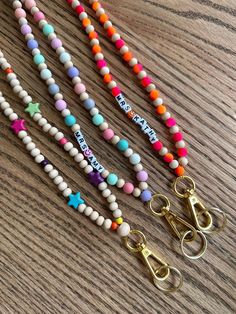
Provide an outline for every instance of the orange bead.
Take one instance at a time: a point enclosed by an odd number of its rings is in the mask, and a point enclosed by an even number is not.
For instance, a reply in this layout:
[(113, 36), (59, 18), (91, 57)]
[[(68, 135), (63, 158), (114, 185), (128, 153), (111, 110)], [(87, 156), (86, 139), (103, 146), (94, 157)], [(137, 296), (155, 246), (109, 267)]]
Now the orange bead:
[(109, 18), (108, 17), (105, 13), (100, 15), (99, 21), (103, 24), (107, 21), (108, 21)]
[(110, 26), (107, 30), (107, 35), (110, 37), (114, 34), (116, 33), (116, 29), (114, 27)]
[(167, 153), (166, 156), (165, 154), (163, 158), (165, 162), (170, 163), (172, 160), (173, 162), (174, 157), (171, 153)]
[(94, 11), (98, 10), (101, 6), (101, 4), (97, 2), (94, 2), (92, 6), (92, 8)]
[(153, 100), (157, 99), (159, 95), (159, 91), (154, 89), (154, 90), (151, 91), (149, 95), (152, 100)]
[(116, 222), (112, 222), (111, 229), (111, 230), (115, 231), (118, 227), (118, 224)]
[(139, 65), (141, 64), (136, 64), (135, 66), (134, 64), (133, 70), (135, 74), (138, 74), (142, 69), (143, 68)]
[(132, 59), (133, 55), (131, 52), (127, 52), (123, 55), (123, 59), (127, 62), (128, 62)]
[(161, 115), (162, 113), (163, 115), (166, 111), (166, 107), (164, 105), (160, 105), (156, 107), (156, 112)]
[(107, 85), (112, 79), (112, 75), (110, 74), (105, 74), (103, 80)]
[(94, 31), (93, 31), (89, 33), (89, 38), (90, 40), (98, 37), (97, 33)]
[(182, 166), (178, 166), (175, 170), (175, 174), (178, 176), (183, 176), (185, 172), (184, 168)]
[(134, 117), (135, 113), (133, 110), (129, 110), (131, 111), (128, 111), (127, 116), (130, 120), (131, 119)]
[(93, 54), (94, 54), (98, 53), (102, 51), (101, 47), (98, 45), (94, 45), (92, 48), (92, 50)]
[(86, 27), (90, 25), (91, 24), (91, 20), (88, 18), (84, 18), (86, 19), (83, 19), (82, 23), (83, 27)]

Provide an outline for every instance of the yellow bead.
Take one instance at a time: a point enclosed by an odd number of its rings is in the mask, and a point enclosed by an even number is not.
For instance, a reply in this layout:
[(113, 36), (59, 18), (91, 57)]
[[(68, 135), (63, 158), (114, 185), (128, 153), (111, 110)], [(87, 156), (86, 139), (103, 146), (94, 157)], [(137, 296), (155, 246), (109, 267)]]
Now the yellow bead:
[(120, 225), (121, 224), (123, 223), (123, 219), (124, 218), (120, 217), (116, 219), (116, 223)]

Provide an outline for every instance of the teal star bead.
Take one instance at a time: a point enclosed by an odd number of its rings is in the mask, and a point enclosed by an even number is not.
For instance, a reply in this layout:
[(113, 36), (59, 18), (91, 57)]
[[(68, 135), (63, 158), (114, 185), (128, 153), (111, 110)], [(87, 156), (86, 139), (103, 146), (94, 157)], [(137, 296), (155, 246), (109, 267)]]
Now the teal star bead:
[(29, 113), (31, 117), (33, 117), (35, 113), (39, 113), (41, 112), (39, 108), (40, 106), (40, 104), (38, 103), (29, 103), (26, 109), (25, 108), (25, 112), (28, 112)]
[(77, 209), (79, 205), (83, 204), (86, 202), (81, 198), (80, 193), (80, 192), (75, 193), (77, 194), (70, 194), (69, 196), (69, 200), (67, 204), (75, 209)]

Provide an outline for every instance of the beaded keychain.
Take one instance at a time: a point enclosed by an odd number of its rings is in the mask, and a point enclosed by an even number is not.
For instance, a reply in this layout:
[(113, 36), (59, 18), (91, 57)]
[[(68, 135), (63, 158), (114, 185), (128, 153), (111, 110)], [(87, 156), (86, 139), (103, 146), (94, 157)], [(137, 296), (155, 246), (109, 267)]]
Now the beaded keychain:
[[(77, 94), (80, 94), (80, 99), (84, 101), (85, 108), (90, 110), (90, 114), (93, 116), (92, 121), (95, 123), (97, 116), (100, 120), (102, 116), (98, 113), (98, 109), (93, 106), (95, 106), (95, 102), (85, 92), (85, 86), (81, 84), (81, 80), (78, 75), (79, 71), (73, 64), (70, 56), (68, 52), (65, 52), (61, 42), (56, 35), (52, 26), (48, 24), (43, 13), (37, 8), (34, 1), (25, 1), (25, 6), (30, 9), (35, 19), (39, 24), (40, 27), (51, 42), (51, 45), (56, 51), (59, 56), (59, 60), (63, 63), (65, 68), (67, 69), (67, 73), (75, 86), (74, 88)], [(173, 215), (175, 219), (169, 220), (169, 222), (181, 242), (181, 248), (182, 252), (186, 257), (195, 259), (200, 257), (204, 254), (206, 246), (206, 238), (201, 232), (197, 232), (194, 228), (189, 228), (189, 224), (182, 219), (178, 219), (178, 217)], [(59, 87), (56, 85), (51, 73), (47, 68), (45, 61), (45, 59), (40, 52), (37, 41), (35, 40), (31, 29), (27, 23), (26, 15), (22, 8), (17, 8), (15, 12), (16, 17), (23, 18), (25, 23), (21, 27), (21, 31), (25, 36), (28, 48), (33, 52), (35, 64), (36, 63), (40, 71), (41, 78), (49, 85), (49, 92), (57, 99), (59, 94), (61, 99), (63, 97), (59, 92)], [(97, 124), (100, 128), (104, 129), (104, 133), (108, 133), (112, 132), (113, 137), (111, 141), (113, 144), (117, 144), (118, 149), (124, 152), (124, 155), (129, 157), (132, 164), (135, 164), (134, 169), (137, 173), (137, 180), (147, 180), (148, 176), (140, 163), (141, 160), (138, 154), (133, 154), (133, 151), (128, 147), (128, 143), (125, 139), (120, 140), (108, 126), (102, 117), (101, 123)], [(77, 130), (76, 118), (70, 114), (70, 110), (63, 108), (56, 106), (65, 118), (66, 124), (71, 127), (76, 137), (80, 144), (82, 151), (90, 151), (81, 132)], [(203, 245), (201, 251), (192, 256), (187, 255), (182, 244), (188, 242), (195, 240), (198, 234), (200, 235)], [(141, 194), (141, 198), (144, 202), (150, 200), (151, 193), (147, 189), (147, 182), (141, 182), (140, 186), (143, 191)], [(114, 186), (115, 182), (111, 181), (116, 177), (114, 174), (108, 174), (108, 171), (102, 171), (101, 176), (97, 173), (92, 172), (93, 176), (99, 177), (107, 177), (107, 182)], [(132, 183), (124, 183), (120, 184), (119, 182), (124, 180), (118, 180), (118, 187), (122, 187), (125, 192), (129, 194), (134, 190)], [(136, 188), (134, 192), (134, 196), (139, 196), (140, 190)], [(191, 230), (195, 232), (191, 235), (191, 239), (186, 239)], [(177, 231), (177, 224), (180, 225), (182, 230)], [(120, 211), (116, 208), (115, 213)], [(116, 220), (120, 222), (120, 217)], [(100, 168), (105, 169), (100, 165), (99, 163)], [(86, 107), (89, 103), (89, 108)], [(90, 107), (91, 103), (93, 107)]]
[[(112, 222), (108, 217), (106, 219), (90, 206), (87, 206), (85, 202), (82, 198), (80, 192), (73, 194), (72, 191), (54, 166), (47, 160), (28, 134), (26, 125), (24, 119), (20, 119), (2, 95), (0, 91), (0, 108), (4, 114), (11, 122), (11, 129), (25, 145), (26, 149), (34, 159), (35, 162), (41, 166), (61, 192), (64, 197), (68, 199), (68, 205), (88, 217), (99, 226), (106, 230), (110, 229)], [(155, 286), (165, 292), (175, 292), (181, 288), (183, 281), (182, 275), (178, 269), (169, 265), (156, 255), (152, 251), (148, 249), (146, 239), (143, 233), (138, 230), (130, 230), (130, 226), (127, 222), (123, 222), (117, 229), (117, 234), (121, 237), (122, 241), (131, 253), (139, 253), (150, 272)], [(9, 82), (15, 85), (14, 87), (16, 92), (16, 87), (20, 90), (20, 85), (16, 84), (16, 78), (12, 78), (14, 74), (10, 69), (1, 52), (0, 53), (0, 61), (7, 74)], [(179, 281), (177, 285), (169, 288), (165, 288), (160, 284), (169, 279), (171, 270), (179, 276)], [(26, 93), (23, 89), (15, 93), (19, 93), (21, 96)], [(131, 241), (130, 237), (132, 234), (137, 236), (135, 241), (135, 239)], [(26, 95), (22, 99), (30, 98), (30, 96)], [(154, 260), (155, 265), (152, 264)]]
[[(121, 54), (123, 60), (126, 61), (141, 82), (142, 87), (148, 92), (152, 105), (154, 105), (157, 115), (160, 116), (165, 125), (169, 129), (177, 151), (178, 160), (174, 159), (174, 155), (168, 152), (168, 150), (157, 137), (155, 141), (149, 137), (153, 150), (159, 153), (174, 171), (177, 178), (174, 183), (174, 190), (177, 197), (186, 199), (188, 208), (195, 227), (199, 230), (206, 233), (217, 233), (225, 227), (226, 223), (226, 215), (219, 208), (213, 207), (209, 209), (199, 200), (195, 193), (195, 183), (193, 179), (184, 175), (184, 167), (189, 163), (186, 157), (188, 153), (181, 133), (175, 119), (172, 118), (165, 105), (163, 105), (163, 99), (159, 96), (159, 92), (156, 87), (152, 79), (148, 76), (141, 63), (133, 55), (128, 46), (114, 27), (104, 9), (98, 0), (88, 0), (96, 14), (99, 21), (104, 28), (108, 37)], [(147, 125), (145, 120), (141, 118), (138, 114), (134, 112), (131, 106), (125, 99), (125, 97), (112, 76), (106, 62), (99, 42), (98, 35), (87, 14), (84, 7), (78, 0), (65, 0), (76, 12), (89, 39), (93, 55), (100, 73), (103, 77), (103, 81), (111, 92), (121, 109), (133, 123), (140, 125), (142, 132), (147, 134), (143, 125)], [(223, 222), (221, 226), (217, 228), (213, 228), (212, 212), (221, 214), (223, 218)], [(184, 182), (190, 185), (182, 192), (179, 191), (179, 184)], [(154, 194), (152, 201), (156, 198)]]

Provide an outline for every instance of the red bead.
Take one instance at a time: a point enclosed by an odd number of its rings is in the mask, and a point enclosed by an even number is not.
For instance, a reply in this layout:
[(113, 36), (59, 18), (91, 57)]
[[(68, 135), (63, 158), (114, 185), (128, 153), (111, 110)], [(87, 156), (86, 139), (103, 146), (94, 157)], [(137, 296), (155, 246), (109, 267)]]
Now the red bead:
[(10, 74), (8, 73), (13, 73), (13, 70), (11, 68), (7, 68), (5, 71), (5, 73)]
[(182, 133), (178, 132), (174, 134), (173, 137), (172, 137), (175, 142), (181, 141), (183, 138), (183, 137)]
[(111, 229), (111, 230), (115, 231), (118, 227), (118, 224), (116, 222), (112, 222)]
[(114, 87), (112, 90), (112, 94), (114, 97), (118, 96), (121, 92), (121, 91), (118, 87)]
[(155, 144), (154, 142), (152, 146), (155, 151), (157, 151), (162, 150), (160, 149), (164, 146), (163, 145), (160, 141), (156, 141)]
[(66, 0), (69, 5), (71, 5), (73, 1), (74, 0)]
[(177, 151), (178, 156), (183, 157), (185, 157), (188, 153), (187, 149), (185, 148), (179, 148)]
[(75, 10), (78, 15), (83, 12), (85, 11), (83, 6), (82, 5), (78, 5), (75, 9)]

